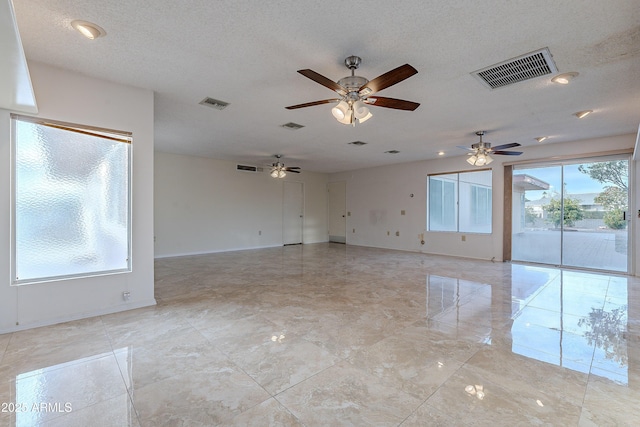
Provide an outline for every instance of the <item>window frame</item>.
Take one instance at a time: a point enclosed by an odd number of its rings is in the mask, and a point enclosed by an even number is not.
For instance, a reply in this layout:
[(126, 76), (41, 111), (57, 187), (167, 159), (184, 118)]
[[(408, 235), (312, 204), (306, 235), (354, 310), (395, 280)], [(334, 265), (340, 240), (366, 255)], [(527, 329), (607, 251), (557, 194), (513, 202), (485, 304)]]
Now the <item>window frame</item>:
[[(41, 283), (54, 282), (71, 279), (101, 276), (126, 273), (132, 272), (133, 237), (132, 202), (133, 176), (133, 132), (124, 131), (66, 122), (16, 114), (12, 113), (10, 117), (10, 127), (11, 131), (10, 142), (10, 172), (11, 176), (10, 195), (10, 264), (10, 286), (18, 286)], [(127, 155), (127, 212), (126, 216), (127, 226), (127, 235), (126, 240), (127, 250), (126, 267), (114, 269), (100, 270), (78, 273), (46, 276), (35, 278), (21, 279), (17, 278), (17, 232), (16, 228), (17, 222), (17, 201), (16, 197), (17, 189), (17, 150), (18, 146), (17, 133), (17, 124), (20, 121), (82, 134), (128, 144)]]
[[(427, 232), (442, 233), (471, 234), (481, 234), (488, 235), (493, 234), (493, 172), (492, 168), (485, 168), (481, 169), (469, 170), (450, 172), (445, 172), (433, 174), (428, 174), (426, 182), (427, 186), (427, 195), (426, 199), (427, 203), (426, 210), (427, 215), (426, 228)], [(490, 186), (486, 186), (478, 183), (471, 183), (464, 181), (470, 186), (469, 197), (469, 203), (471, 207), (472, 189), (475, 188), (486, 189), (490, 195), (487, 207), (489, 210), (490, 216), (488, 222), (484, 224), (488, 226), (489, 231), (460, 231), (460, 203), (461, 199), (460, 182), (460, 175), (465, 174), (471, 174), (479, 172), (490, 172)], [(436, 178), (440, 176), (455, 176), (455, 199), (454, 203), (455, 211), (455, 230), (436, 230), (432, 229), (431, 218), (431, 178)], [(470, 222), (472, 224), (483, 225), (476, 222), (477, 218), (473, 216)]]

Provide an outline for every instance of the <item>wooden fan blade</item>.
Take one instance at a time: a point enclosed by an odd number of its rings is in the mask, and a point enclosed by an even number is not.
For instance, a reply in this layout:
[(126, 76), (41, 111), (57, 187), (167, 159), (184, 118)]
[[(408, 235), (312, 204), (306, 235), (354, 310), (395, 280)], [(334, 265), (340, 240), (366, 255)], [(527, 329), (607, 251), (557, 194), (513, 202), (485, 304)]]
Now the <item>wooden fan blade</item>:
[(312, 70), (308, 69), (304, 69), (302, 70), (298, 70), (298, 74), (299, 73), (312, 80), (338, 93), (342, 96), (346, 95), (347, 91), (344, 87), (324, 76)]
[(293, 170), (288, 168), (284, 168), (284, 169), (286, 172), (295, 173), (300, 173), (300, 171), (298, 170)]
[(508, 148), (512, 148), (517, 147), (522, 145), (518, 143), (509, 143), (507, 144), (500, 145), (498, 146), (492, 147), (492, 151), (508, 149)]
[(491, 151), (490, 154), (505, 155), (520, 155), (524, 152), (512, 151)]
[(290, 110), (295, 109), (324, 104), (338, 102), (341, 100), (339, 99), (325, 99), (327, 100), (323, 100), (305, 103), (286, 107), (285, 108)]
[(414, 111), (420, 104), (415, 102), (392, 98), (375, 96), (366, 99), (365, 101), (367, 104), (377, 106), (395, 109)]
[(300, 167), (285, 167), (285, 169), (290, 170), (296, 169), (300, 169)]
[(417, 73), (417, 70), (409, 64), (405, 64), (379, 76), (369, 82), (360, 88), (359, 93), (365, 96), (382, 90), (406, 79)]

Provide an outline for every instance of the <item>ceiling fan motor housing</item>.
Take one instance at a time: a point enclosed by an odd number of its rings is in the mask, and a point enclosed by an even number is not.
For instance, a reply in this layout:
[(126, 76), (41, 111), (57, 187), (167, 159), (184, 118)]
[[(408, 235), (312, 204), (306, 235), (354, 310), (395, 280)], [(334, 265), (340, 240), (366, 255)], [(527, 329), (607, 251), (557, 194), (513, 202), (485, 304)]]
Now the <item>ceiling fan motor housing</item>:
[(348, 76), (341, 79), (336, 83), (345, 88), (348, 92), (357, 91), (364, 85), (370, 81), (362, 76)]
[(357, 101), (363, 97), (359, 93), (359, 89), (367, 83), (368, 83), (368, 79), (360, 76), (348, 76), (339, 80), (337, 83), (346, 89), (347, 93), (344, 97), (345, 101), (351, 104)]
[(491, 148), (491, 143), (485, 142), (477, 142), (479, 143), (475, 143), (470, 146), (474, 149), (478, 149), (482, 148), (487, 149), (487, 150)]

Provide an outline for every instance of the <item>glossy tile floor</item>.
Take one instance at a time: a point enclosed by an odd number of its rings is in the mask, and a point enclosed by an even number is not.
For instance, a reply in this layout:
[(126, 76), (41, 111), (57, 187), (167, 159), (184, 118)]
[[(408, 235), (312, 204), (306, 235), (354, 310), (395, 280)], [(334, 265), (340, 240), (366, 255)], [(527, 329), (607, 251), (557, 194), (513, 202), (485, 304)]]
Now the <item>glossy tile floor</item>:
[(1, 426), (201, 426), (224, 425), (388, 426), (640, 425), (640, 280), (629, 277), (451, 258), (335, 244), (319, 244), (157, 260), (156, 265), (157, 306), (0, 336)]

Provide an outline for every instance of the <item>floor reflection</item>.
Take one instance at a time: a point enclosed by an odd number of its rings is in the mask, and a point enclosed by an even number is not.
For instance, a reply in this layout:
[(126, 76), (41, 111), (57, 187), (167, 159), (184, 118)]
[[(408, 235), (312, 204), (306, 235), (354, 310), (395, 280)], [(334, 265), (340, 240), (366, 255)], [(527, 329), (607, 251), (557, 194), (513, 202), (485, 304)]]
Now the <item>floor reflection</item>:
[(628, 309), (629, 305), (628, 286), (626, 278), (607, 275), (514, 264), (511, 271), (499, 288), (486, 284), (449, 277), (427, 275), (427, 318), (448, 324), (481, 326), (489, 344), (496, 339), (507, 343), (512, 353), (584, 373), (589, 373), (607, 378), (623, 385), (629, 382)]
[[(123, 385), (121, 373), (130, 371), (131, 367), (128, 363), (129, 359), (129, 348), (122, 348), (114, 351), (75, 360), (23, 373), (16, 376), (14, 385), (15, 397), (11, 402), (15, 409), (15, 426), (35, 426), (55, 421), (64, 425), (72, 415), (77, 422), (79, 416), (92, 412), (91, 407), (101, 402), (108, 401), (110, 407), (108, 412), (109, 421), (124, 426), (130, 426), (134, 422), (135, 416), (130, 400)], [(94, 414), (85, 418), (90, 420)], [(103, 415), (107, 414), (102, 407)], [(127, 363), (126, 367), (121, 365)]]
[(504, 263), (496, 263), (335, 244), (316, 244), (157, 260), (156, 272), (157, 306), (0, 335), (0, 403), (24, 405), (38, 410), (0, 412), (0, 426), (109, 426), (154, 427), (184, 425), (479, 425), (640, 425), (640, 278)]

